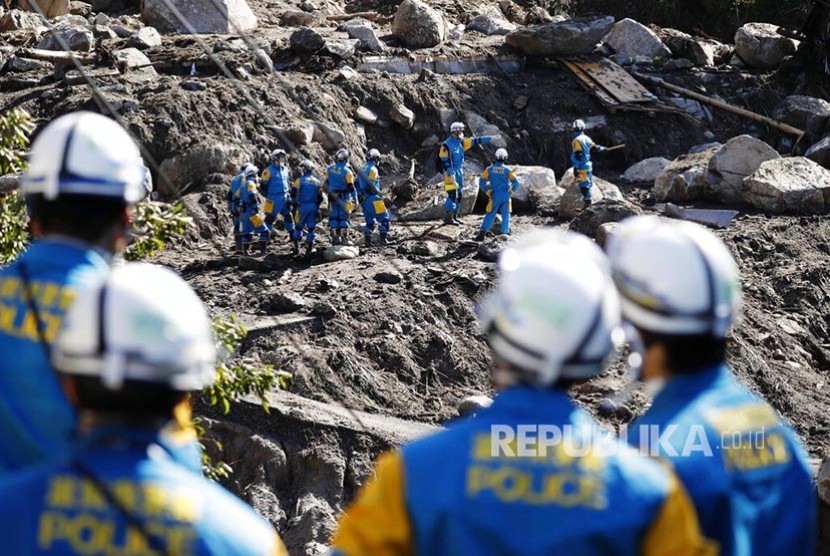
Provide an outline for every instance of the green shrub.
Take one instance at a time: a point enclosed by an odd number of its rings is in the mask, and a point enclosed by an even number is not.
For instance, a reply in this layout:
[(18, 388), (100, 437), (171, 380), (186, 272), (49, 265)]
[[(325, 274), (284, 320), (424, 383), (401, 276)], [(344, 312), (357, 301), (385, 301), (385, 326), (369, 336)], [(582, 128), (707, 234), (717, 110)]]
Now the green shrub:
[(184, 206), (180, 203), (173, 206), (160, 202), (147, 200), (137, 204), (135, 210), (131, 233), (132, 241), (125, 251), (124, 256), (126, 260), (142, 260), (153, 256), (164, 249), (166, 242), (177, 236), (184, 234), (187, 228), (193, 224), (192, 218), (188, 216)]
[[(35, 127), (28, 113), (22, 110), (15, 109), (0, 117), (0, 175), (15, 174), (20, 172), (25, 166), (24, 151), (28, 144), (30, 134)], [(0, 264), (4, 264), (16, 258), (25, 248), (29, 239), (27, 230), (28, 218), (24, 201), (19, 192), (15, 191), (0, 196)]]

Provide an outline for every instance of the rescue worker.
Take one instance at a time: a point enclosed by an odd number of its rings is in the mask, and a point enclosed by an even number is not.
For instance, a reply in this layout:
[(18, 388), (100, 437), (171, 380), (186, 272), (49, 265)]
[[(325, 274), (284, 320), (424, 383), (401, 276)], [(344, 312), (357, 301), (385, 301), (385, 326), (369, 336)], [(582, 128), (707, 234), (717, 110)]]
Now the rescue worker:
[(725, 361), (726, 335), (738, 315), (742, 299), (738, 267), (724, 244), (706, 228), (690, 223), (643, 216), (625, 220), (607, 245), (615, 282), (621, 295), (623, 316), (637, 331), (640, 339), (632, 344), (642, 346), (642, 378), (662, 386), (647, 411), (628, 428), (629, 443), (671, 461), (694, 502), (705, 535), (719, 543), (722, 555), (813, 555), (816, 532), (816, 494), (804, 449), (795, 433), (781, 421), (775, 409), (736, 380)]
[(463, 166), (465, 158), (465, 152), (477, 145), (486, 144), (491, 141), (491, 137), (487, 136), (464, 138), (465, 125), (460, 122), (453, 122), (450, 128), (451, 134), (449, 138), (443, 142), (439, 150), (439, 156), (443, 169), (444, 185), (447, 196), (445, 203), (445, 213), (444, 224), (460, 225), (461, 221), (457, 217), (461, 206), (464, 184), (464, 173)]
[(21, 188), (30, 215), (29, 228), (33, 241), (19, 258), (0, 271), (0, 363), (0, 475), (62, 456), (68, 450), (77, 419), (48, 362), (52, 342), (74, 297), (96, 277), (107, 273), (113, 255), (123, 250), (130, 217), (130, 207), (144, 196), (142, 163), (139, 151), (127, 133), (114, 120), (89, 112), (75, 112), (55, 119), (40, 132), (31, 149), (29, 164), (22, 177)]
[(270, 524), (221, 486), (187, 470), (165, 450), (165, 423), (190, 413), (189, 393), (201, 390), (213, 383), (216, 353), (211, 321), (204, 306), (189, 286), (171, 270), (144, 263), (128, 263), (116, 268), (78, 295), (55, 342), (52, 363), (69, 399), (80, 414), (82, 428), (76, 450), (66, 458), (0, 478), (0, 514), (4, 554), (69, 554), (284, 555), (288, 553)]
[(348, 163), (350, 152), (342, 147), (335, 153), (335, 164), (330, 165), (326, 171), (326, 179), (329, 198), (329, 223), (332, 245), (349, 245), (348, 232), (350, 221), (350, 216), (355, 207), (356, 201), (355, 177)]
[(620, 326), (619, 299), (608, 274), (607, 261), (593, 242), (574, 233), (548, 230), (531, 233), (503, 251), (499, 264), (501, 279), (480, 309), (480, 322), (496, 359), (491, 381), (499, 392), (490, 407), (479, 410), (473, 418), (457, 420), (441, 431), (379, 458), (375, 473), (346, 510), (332, 541), (335, 555), (385, 554), (648, 554), (683, 555), (707, 553), (690, 500), (670, 469), (640, 454), (609, 434), (602, 434), (599, 425), (570, 399), (567, 388), (599, 374)]
[(250, 164), (243, 173), (242, 185), (240, 189), (240, 220), (242, 252), (246, 255), (250, 254), (252, 250), (251, 244), (254, 243), (254, 234), (258, 237), (253, 248), (265, 254), (269, 234), (268, 229), (265, 225), (262, 210), (262, 204), (259, 196), (257, 178), (258, 168)]
[(242, 254), (242, 235), (240, 221), (241, 208), (242, 188), (249, 167), (252, 163), (244, 163), (240, 169), (240, 173), (233, 178), (228, 192), (228, 209), (232, 216), (235, 249), (238, 254)]
[(380, 245), (387, 245), (390, 225), (390, 215), (380, 194), (381, 188), (377, 165), (380, 159), (380, 152), (374, 148), (369, 150), (366, 163), (358, 177), (358, 194), (365, 220), (364, 234), (365, 246), (370, 247), (372, 243), (372, 237), (375, 227), (375, 222), (378, 221)]
[(519, 183), (513, 171), (505, 165), (508, 155), (507, 149), (499, 148), (495, 154), (496, 162), (484, 170), (480, 177), (479, 188), (488, 196), (487, 212), (483, 220), (480, 230), (474, 239), (481, 242), (494, 223), (497, 214), (501, 215), (500, 235), (510, 235), (511, 196), (518, 189)]
[(302, 172), (301, 177), (295, 180), (292, 187), (292, 196), (295, 209), (295, 227), (293, 239), (293, 254), (298, 254), (304, 230), (307, 234), (305, 255), (309, 256), (312, 252), (315, 238), (315, 228), (320, 217), (319, 212), (323, 197), (323, 188), (321, 182), (312, 174), (316, 166), (309, 160), (304, 160), (299, 164)]
[(262, 189), (266, 199), (264, 210), (266, 216), (265, 221), (269, 234), (273, 234), (274, 224), (279, 214), (283, 217), (284, 228), (288, 234), (289, 240), (293, 239), (294, 224), (290, 198), (291, 185), (288, 165), (286, 161), (286, 151), (282, 149), (276, 149), (271, 154), (272, 162), (263, 172), (261, 176)]
[(583, 199), (583, 207), (589, 207), (592, 201), (592, 195), (591, 190), (593, 186), (593, 181), (591, 155), (591, 150), (595, 149), (599, 152), (603, 152), (608, 149), (603, 146), (595, 144), (591, 138), (585, 133), (586, 125), (583, 120), (578, 119), (573, 122), (572, 128), (574, 133), (571, 144), (571, 154), (570, 158), (574, 171), (574, 178), (582, 193)]

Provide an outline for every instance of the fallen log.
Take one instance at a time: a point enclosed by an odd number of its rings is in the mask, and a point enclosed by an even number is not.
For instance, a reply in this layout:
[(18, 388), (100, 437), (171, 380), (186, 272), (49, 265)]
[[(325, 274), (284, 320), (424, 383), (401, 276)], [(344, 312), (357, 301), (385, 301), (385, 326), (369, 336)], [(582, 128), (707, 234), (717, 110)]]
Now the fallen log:
[[(73, 64), (72, 57), (69, 53), (62, 51), (56, 51), (40, 49), (21, 49), (18, 54), (19, 57), (45, 61), (57, 64)], [(73, 52), (72, 55), (82, 64), (89, 64), (96, 61), (95, 55), (83, 55)]]
[(391, 20), (391, 17), (383, 16), (376, 12), (355, 12), (357, 13), (326, 15), (326, 19), (330, 21), (344, 21), (357, 18), (360, 18), (372, 21), (378, 20), (379, 21)]
[[(84, 75), (76, 70), (65, 73), (63, 78), (65, 83), (70, 86), (72, 86), (86, 83)], [(111, 78), (118, 77), (122, 74), (116, 69), (105, 69), (91, 72), (86, 72), (87, 76), (92, 79)]]

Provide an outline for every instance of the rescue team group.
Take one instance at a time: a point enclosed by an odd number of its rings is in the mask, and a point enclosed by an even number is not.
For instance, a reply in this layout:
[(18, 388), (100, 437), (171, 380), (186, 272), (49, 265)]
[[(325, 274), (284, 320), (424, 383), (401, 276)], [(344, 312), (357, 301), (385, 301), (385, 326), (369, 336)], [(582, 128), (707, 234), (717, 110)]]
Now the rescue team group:
[[(258, 177), (258, 168), (250, 162), (243, 164), (239, 174), (233, 178), (227, 196), (229, 210), (232, 216), (236, 251), (240, 254), (265, 253), (279, 216), (292, 244), (292, 254), (298, 254), (305, 231), (305, 254), (309, 255), (313, 250), (316, 226), (321, 219), (321, 205), (327, 195), (329, 211), (329, 230), (332, 245), (351, 245), (348, 234), (352, 212), (360, 205), (364, 216), (364, 246), (371, 247), (376, 221), (378, 225), (380, 245), (387, 245), (391, 217), (382, 196), (378, 164), (382, 154), (375, 148), (367, 152), (367, 162), (356, 176), (349, 163), (350, 151), (340, 148), (335, 155), (335, 163), (326, 168), (324, 182), (314, 176), (315, 164), (307, 159), (300, 163), (300, 176), (291, 182), (286, 150), (277, 149), (272, 152), (270, 165)], [(465, 152), (478, 145), (490, 143), (489, 136), (464, 138), (464, 123), (455, 122), (450, 125), (450, 136), (440, 145), (439, 154), (446, 194), (444, 224), (460, 225), (458, 214), (463, 196)], [(488, 197), (486, 213), (475, 241), (482, 241), (493, 225), (497, 215), (501, 217), (500, 234), (510, 235), (511, 194), (518, 189), (519, 183), (513, 171), (506, 165), (508, 154), (506, 149), (500, 148), (495, 151), (495, 162), (483, 171), (479, 179), (479, 187)], [(571, 146), (571, 161), (586, 205), (591, 203), (592, 171), (591, 150), (605, 151), (605, 147), (595, 144), (585, 132), (586, 124), (582, 119), (573, 123), (574, 134)], [(266, 197), (263, 205), (260, 192)]]
[[(623, 223), (603, 253), (590, 239), (568, 232), (541, 229), (516, 239), (500, 256), (498, 283), (480, 306), (479, 319), (495, 358), (491, 379), (498, 393), (491, 407), (380, 457), (374, 473), (344, 512), (331, 542), (335, 555), (418, 554), (648, 554), (813, 555), (818, 502), (801, 442), (771, 407), (736, 381), (725, 361), (726, 337), (741, 308), (738, 267), (724, 244), (707, 230), (686, 222), (637, 217)], [(191, 418), (191, 396), (213, 382), (216, 356), (210, 320), (202, 301), (174, 271), (145, 263), (110, 264), (125, 244), (131, 206), (144, 196), (140, 153), (123, 128), (103, 116), (79, 111), (54, 120), (37, 136), (22, 183), (34, 239), (26, 252), (0, 272), (0, 553), (7, 555), (56, 554), (113, 555), (271, 555), (288, 553), (273, 526), (240, 500), (201, 474), (200, 449)], [(650, 406), (629, 430), (659, 432), (653, 458), (606, 434), (569, 396), (569, 388), (597, 376), (626, 338), (641, 362), (638, 379), (661, 386)], [(628, 437), (633, 447), (643, 444), (636, 432)]]

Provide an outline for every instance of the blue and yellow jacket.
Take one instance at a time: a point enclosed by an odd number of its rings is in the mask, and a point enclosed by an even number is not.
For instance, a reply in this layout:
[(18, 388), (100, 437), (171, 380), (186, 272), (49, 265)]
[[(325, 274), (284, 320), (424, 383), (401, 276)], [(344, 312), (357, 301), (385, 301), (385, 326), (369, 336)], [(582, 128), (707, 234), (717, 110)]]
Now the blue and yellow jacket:
[(597, 147), (591, 138), (583, 132), (578, 132), (573, 137), (570, 157), (572, 165), (575, 170), (592, 170), (591, 153), (591, 148)]
[(773, 408), (738, 383), (727, 366), (723, 365), (699, 372), (674, 376), (667, 382), (644, 415), (632, 424), (628, 434), (630, 443), (641, 450), (657, 454), (671, 461), (694, 502), (705, 535), (719, 543), (723, 555), (813, 555), (816, 530), (816, 497), (805, 453), (797, 437), (788, 426), (784, 425)]
[[(0, 475), (45, 461), (63, 457), (69, 449), (76, 422), (76, 416), (65, 396), (48, 359), (49, 348), (76, 293), (92, 284), (110, 269), (104, 254), (83, 243), (67, 238), (51, 237), (34, 242), (18, 260), (0, 271), (0, 386)], [(38, 329), (39, 320), (46, 345), (42, 343)]]
[(484, 170), (480, 176), (479, 187), (484, 193), (490, 195), (494, 201), (504, 200), (510, 198), (512, 193), (518, 189), (519, 183), (516, 176), (513, 171), (502, 162), (496, 162)]
[(278, 166), (272, 163), (265, 169), (261, 175), (261, 182), (264, 188), (264, 193), (267, 199), (275, 200), (284, 198), (290, 194), (290, 181), (289, 172), (286, 166)]
[(229, 209), (233, 214), (239, 210), (242, 196), (242, 187), (244, 180), (244, 175), (240, 173), (232, 179), (228, 194)]
[(107, 489), (112, 497), (166, 549), (166, 553), (178, 555), (243, 555), (280, 556), (288, 554), (272, 526), (248, 506), (218, 485), (190, 472), (176, 463), (156, 440), (155, 431), (148, 429), (110, 427), (96, 430), (83, 443), (77, 454), (63, 462), (40, 466), (0, 478), (0, 536), (3, 540), (3, 552), (7, 554), (151, 554), (146, 536), (115, 507), (96, 483)]
[(347, 162), (337, 162), (326, 169), (326, 178), (328, 182), (328, 189), (333, 192), (341, 193), (346, 191), (351, 192), (355, 192), (355, 176)]
[(460, 139), (452, 134), (447, 140), (442, 143), (438, 153), (443, 166), (445, 190), (450, 191), (459, 187), (463, 188), (463, 165), (465, 158), (465, 152), (477, 145), (490, 143), (491, 138), (487, 136), (477, 137), (468, 137)]
[[(499, 394), (491, 407), (471, 419), (453, 424), (446, 430), (403, 447), (401, 451), (382, 456), (377, 465), (376, 476), (367, 483), (342, 518), (333, 540), (335, 554), (355, 555), (428, 554), (567, 554), (571, 555), (612, 554), (685, 555), (710, 553), (707, 541), (702, 537), (690, 500), (669, 468), (642, 456), (606, 434), (599, 436), (593, 420), (582, 410), (575, 407), (565, 392), (515, 386)], [(540, 449), (538, 456), (515, 457), (519, 426), (537, 424), (548, 427), (525, 446)], [(493, 432), (498, 426), (514, 433), (513, 438), (502, 436), (507, 445), (494, 441)], [(544, 444), (558, 432), (568, 438), (567, 442)]]
[(292, 187), (292, 195), (294, 202), (298, 207), (307, 209), (312, 208), (316, 211), (322, 201), (322, 183), (309, 172), (294, 181)]
[(368, 161), (362, 169), (362, 173), (358, 175), (358, 192), (361, 198), (374, 195), (379, 195), (381, 189), (380, 184), (379, 173), (376, 164), (372, 161)]
[(258, 213), (261, 206), (261, 201), (259, 197), (257, 182), (253, 179), (250, 179), (244, 182), (240, 188), (240, 205), (243, 212), (247, 215)]

